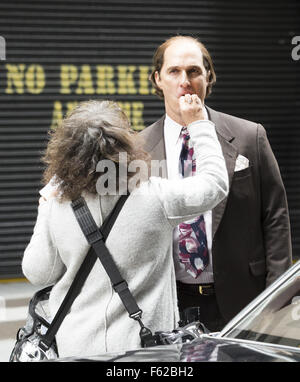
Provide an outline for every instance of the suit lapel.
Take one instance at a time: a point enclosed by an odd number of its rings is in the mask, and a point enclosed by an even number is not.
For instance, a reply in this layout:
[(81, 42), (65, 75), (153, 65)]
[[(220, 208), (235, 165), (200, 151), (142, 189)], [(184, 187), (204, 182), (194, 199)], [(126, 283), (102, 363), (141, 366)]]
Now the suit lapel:
[[(238, 155), (238, 151), (232, 142), (234, 142), (235, 137), (232, 134), (226, 124), (226, 123), (219, 113), (208, 107), (206, 107), (208, 112), (209, 119), (215, 124), (217, 135), (222, 149), (226, 164), (229, 180), (229, 188), (230, 188), (234, 172), (235, 165), (236, 159)], [(222, 202), (217, 205), (212, 211), (212, 238), (213, 238), (218, 228), (225, 210), (227, 202), (227, 197)]]
[(151, 159), (160, 161), (162, 168), (160, 175), (165, 178), (167, 177), (166, 153), (165, 149), (164, 138), (164, 125), (165, 115), (162, 118), (141, 132), (144, 140), (144, 149), (151, 155)]

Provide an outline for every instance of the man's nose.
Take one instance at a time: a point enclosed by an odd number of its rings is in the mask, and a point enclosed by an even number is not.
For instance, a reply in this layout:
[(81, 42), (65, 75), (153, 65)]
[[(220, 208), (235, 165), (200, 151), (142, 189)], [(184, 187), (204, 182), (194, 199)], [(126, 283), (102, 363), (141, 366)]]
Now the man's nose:
[(185, 87), (190, 85), (190, 81), (189, 78), (188, 73), (187, 73), (184, 71), (182, 71), (181, 76), (181, 86)]

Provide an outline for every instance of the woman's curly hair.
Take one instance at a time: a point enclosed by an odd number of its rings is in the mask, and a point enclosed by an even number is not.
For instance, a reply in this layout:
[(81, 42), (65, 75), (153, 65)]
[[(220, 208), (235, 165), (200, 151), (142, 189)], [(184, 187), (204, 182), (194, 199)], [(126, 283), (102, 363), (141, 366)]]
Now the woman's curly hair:
[[(119, 153), (126, 152), (128, 163), (136, 159), (145, 160), (148, 164), (149, 156), (142, 148), (142, 143), (137, 133), (132, 130), (129, 122), (123, 110), (114, 101), (101, 101), (91, 100), (86, 102), (82, 102), (69, 112), (55, 131), (50, 132), (50, 139), (45, 154), (42, 159), (46, 166), (43, 176), (43, 181), (46, 185), (51, 179), (53, 183), (58, 185), (60, 200), (74, 200), (80, 196), (83, 191), (96, 194), (96, 182), (103, 173), (96, 172), (97, 163), (104, 159), (113, 161), (118, 169)], [(118, 175), (119, 171), (116, 171), (116, 185), (118, 185)], [(135, 174), (127, 172), (128, 179)]]

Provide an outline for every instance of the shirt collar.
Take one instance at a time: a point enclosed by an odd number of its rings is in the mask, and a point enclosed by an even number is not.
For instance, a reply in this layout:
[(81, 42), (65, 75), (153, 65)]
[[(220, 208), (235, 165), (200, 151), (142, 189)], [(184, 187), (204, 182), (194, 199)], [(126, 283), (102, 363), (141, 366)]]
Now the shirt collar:
[[(180, 134), (183, 126), (179, 124), (176, 122), (166, 114), (166, 115), (164, 123), (164, 127), (165, 141), (172, 146), (172, 145), (176, 145), (180, 137)], [(204, 106), (204, 119), (208, 121), (208, 114), (206, 109)]]

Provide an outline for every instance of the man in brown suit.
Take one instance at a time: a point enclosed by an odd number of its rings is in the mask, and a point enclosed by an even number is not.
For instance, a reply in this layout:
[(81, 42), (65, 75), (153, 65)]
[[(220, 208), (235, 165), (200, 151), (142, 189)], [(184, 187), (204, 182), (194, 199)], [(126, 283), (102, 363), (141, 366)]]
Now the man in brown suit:
[[(261, 125), (216, 111), (206, 106), (206, 118), (214, 122), (226, 162), (230, 185), (230, 194), (215, 209), (204, 214), (209, 258), (209, 264), (196, 279), (186, 272), (178, 256), (178, 233), (174, 232), (174, 240), (173, 245), (177, 282), (178, 302), (180, 311), (193, 306), (199, 306), (201, 319), (210, 331), (219, 330), (237, 313), (261, 292), (291, 265), (291, 243), (289, 217), (285, 190), (277, 163), (267, 138), (265, 130)], [(154, 160), (167, 160), (167, 169), (168, 177), (176, 177), (179, 157), (180, 137), (180, 130), (183, 124), (178, 105), (179, 96), (197, 94), (203, 104), (216, 79), (211, 57), (203, 44), (190, 36), (177, 36), (168, 40), (157, 49), (153, 58), (154, 67), (151, 78), (158, 95), (164, 99), (166, 115), (142, 132), (147, 150)]]

